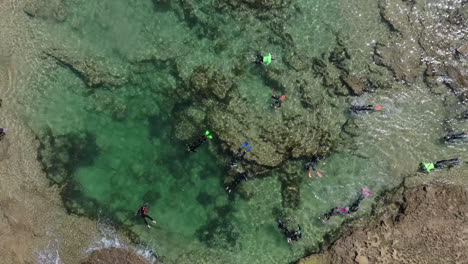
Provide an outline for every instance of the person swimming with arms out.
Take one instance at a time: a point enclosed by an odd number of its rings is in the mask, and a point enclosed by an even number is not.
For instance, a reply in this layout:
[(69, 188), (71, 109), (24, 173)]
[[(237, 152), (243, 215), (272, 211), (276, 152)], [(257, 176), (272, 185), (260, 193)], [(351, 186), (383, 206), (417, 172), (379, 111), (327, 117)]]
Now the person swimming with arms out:
[(144, 204), (140, 206), (136, 214), (143, 218), (144, 221), (148, 228), (150, 229), (151, 227), (147, 221), (146, 218), (150, 219), (153, 223), (157, 223), (156, 222), (152, 217), (148, 215), (149, 210), (148, 207), (148, 203), (144, 203)]

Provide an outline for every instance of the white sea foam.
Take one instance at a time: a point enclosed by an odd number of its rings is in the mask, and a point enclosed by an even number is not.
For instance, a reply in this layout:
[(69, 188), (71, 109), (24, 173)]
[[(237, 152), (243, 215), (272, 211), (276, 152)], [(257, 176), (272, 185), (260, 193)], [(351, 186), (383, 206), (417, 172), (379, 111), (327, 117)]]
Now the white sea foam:
[[(111, 225), (102, 220), (98, 220), (98, 228), (99, 232), (95, 234), (95, 237), (89, 246), (84, 248), (85, 253), (90, 253), (96, 250), (111, 248), (123, 248), (142, 256), (152, 264), (155, 263), (158, 256), (154, 249), (144, 245), (131, 246), (126, 243), (120, 236), (115, 228)], [(49, 242), (46, 250), (36, 251), (37, 259), (37, 264), (64, 264), (60, 256), (60, 240), (57, 238), (52, 238)], [(52, 235), (49, 231), (47, 235)]]
[(40, 251), (36, 252), (37, 256), (37, 263), (40, 264), (63, 264), (63, 262), (59, 254), (59, 247), (60, 243), (58, 239), (54, 239), (50, 240), (48, 244), (47, 249)]

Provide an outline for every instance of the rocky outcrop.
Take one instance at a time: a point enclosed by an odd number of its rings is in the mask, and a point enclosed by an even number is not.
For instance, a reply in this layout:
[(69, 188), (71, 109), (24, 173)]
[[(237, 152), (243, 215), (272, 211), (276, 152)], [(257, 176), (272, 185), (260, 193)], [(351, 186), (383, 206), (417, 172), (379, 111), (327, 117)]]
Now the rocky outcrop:
[(126, 249), (122, 248), (107, 248), (93, 251), (86, 261), (82, 262), (82, 264), (150, 264), (147, 260), (140, 256)]
[(386, 195), (380, 202), (374, 211), (377, 216), (371, 220), (361, 220), (357, 223), (355, 228), (344, 237), (336, 241), (325, 253), (300, 260), (299, 264), (320, 263), (351, 263), (355, 264), (380, 263), (462, 263), (468, 259), (468, 248), (466, 231), (468, 227), (468, 189), (462, 186), (452, 185), (426, 185), (407, 189), (401, 188), (394, 193)]
[(64, 22), (67, 16), (67, 11), (64, 4), (61, 0), (31, 0), (24, 5), (23, 10), (28, 16), (32, 17), (36, 17), (44, 19), (51, 19), (60, 22)]
[(127, 70), (119, 64), (107, 62), (105, 58), (101, 57), (83, 56), (75, 52), (68, 51), (61, 49), (54, 48), (43, 52), (53, 58), (60, 64), (69, 68), (81, 78), (89, 87), (110, 86), (121, 86), (128, 82)]
[(389, 40), (376, 42), (373, 56), (374, 62), (390, 71), (395, 79), (407, 83), (413, 83), (422, 78), (428, 86), (432, 88), (433, 92), (440, 93), (438, 87), (444, 84), (458, 96), (463, 103), (468, 99), (468, 94), (466, 90), (468, 80), (466, 72), (467, 64), (466, 59), (462, 58), (467, 52), (466, 45), (463, 41), (465, 29), (468, 22), (468, 3), (464, 1), (454, 1), (448, 0), (441, 4), (436, 3), (427, 5), (418, 1), (406, 1), (402, 0), (392, 1), (379, 0), (378, 5), (382, 20), (388, 27), (390, 34)]

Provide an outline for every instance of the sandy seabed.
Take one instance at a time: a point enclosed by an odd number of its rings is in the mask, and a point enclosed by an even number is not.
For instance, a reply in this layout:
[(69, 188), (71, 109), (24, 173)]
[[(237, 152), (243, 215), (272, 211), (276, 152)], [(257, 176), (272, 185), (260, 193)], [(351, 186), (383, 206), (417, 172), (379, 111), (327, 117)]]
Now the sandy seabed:
[(62, 263), (80, 263), (86, 255), (82, 245), (89, 245), (97, 228), (96, 223), (85, 218), (67, 214), (64, 208), (57, 188), (51, 187), (42, 170), (41, 164), (37, 160), (37, 150), (39, 143), (18, 110), (22, 107), (21, 95), (26, 93), (28, 77), (33, 69), (36, 47), (31, 34), (32, 30), (22, 10), (22, 1), (1, 0), (0, 5), (0, 97), (3, 101), (0, 111), (0, 126), (8, 128), (7, 134), (0, 142), (0, 263), (10, 264), (15, 263), (38, 263), (41, 259), (52, 258), (59, 259), (59, 253)]

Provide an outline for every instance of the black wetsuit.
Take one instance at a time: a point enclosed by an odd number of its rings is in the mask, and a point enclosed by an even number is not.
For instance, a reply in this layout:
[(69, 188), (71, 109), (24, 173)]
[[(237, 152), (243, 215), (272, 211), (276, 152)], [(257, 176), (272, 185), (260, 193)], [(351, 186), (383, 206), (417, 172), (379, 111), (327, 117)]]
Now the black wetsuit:
[(0, 139), (4, 137), (6, 133), (5, 129), (4, 128), (0, 128)]
[(281, 95), (273, 95), (272, 98), (275, 99), (275, 102), (271, 104), (271, 107), (276, 108), (282, 107), (281, 106), (282, 102), (281, 99)]
[(291, 231), (290, 231), (282, 220), (278, 220), (278, 228), (280, 228), (286, 236), (289, 236), (291, 233)]
[(302, 233), (301, 228), (298, 224), (298, 229), (297, 231), (293, 231), (288, 237), (291, 241), (298, 241), (301, 237), (302, 239)]
[(446, 142), (450, 142), (451, 143), (458, 140), (463, 139), (468, 139), (468, 133), (462, 132), (463, 133), (448, 135), (444, 137), (444, 138)]
[(350, 107), (350, 111), (351, 111), (355, 113), (356, 113), (360, 111), (370, 111), (375, 110), (375, 106), (373, 105), (353, 105)]
[(259, 54), (258, 53), (255, 57), (255, 61), (253, 61), (257, 64), (264, 64), (263, 61), (263, 56)]
[(309, 170), (314, 170), (314, 171), (316, 170), (315, 167), (317, 164), (319, 160), (319, 158), (315, 156), (313, 156), (309, 162), (305, 164), (305, 167)]
[(196, 152), (196, 149), (202, 145), (207, 141), (208, 137), (207, 135), (203, 135), (195, 142), (187, 145), (186, 151), (187, 150), (189, 152)]
[(366, 196), (365, 195), (361, 193), (357, 200), (352, 203), (352, 204), (348, 206), (349, 209), (347, 213), (351, 213), (356, 212), (359, 208), (360, 202), (365, 199)]
[(146, 225), (149, 225), (147, 221), (146, 222), (146, 218), (148, 218), (152, 221), (154, 221), (152, 217), (151, 217), (147, 214), (149, 210), (148, 210), (147, 206), (142, 206), (138, 209), (137, 214), (140, 215), (142, 217)]
[(228, 193), (229, 193), (237, 187), (242, 181), (246, 181), (248, 180), (247, 175), (249, 175), (245, 172), (243, 173), (238, 174), (234, 181), (231, 183), (225, 188)]
[(228, 166), (227, 164), (228, 169), (232, 169), (234, 167), (243, 160), (246, 153), (246, 151), (243, 151), (242, 148), (239, 148), (238, 153), (235, 154), (228, 163)]
[(338, 209), (334, 207), (335, 208), (333, 208), (328, 212), (322, 215), (324, 217), (325, 217), (326, 220), (328, 220), (333, 216), (338, 215), (339, 213)]
[(434, 167), (437, 169), (450, 168), (459, 165), (459, 159), (457, 158), (452, 158), (454, 159), (445, 160), (441, 160), (434, 163)]

